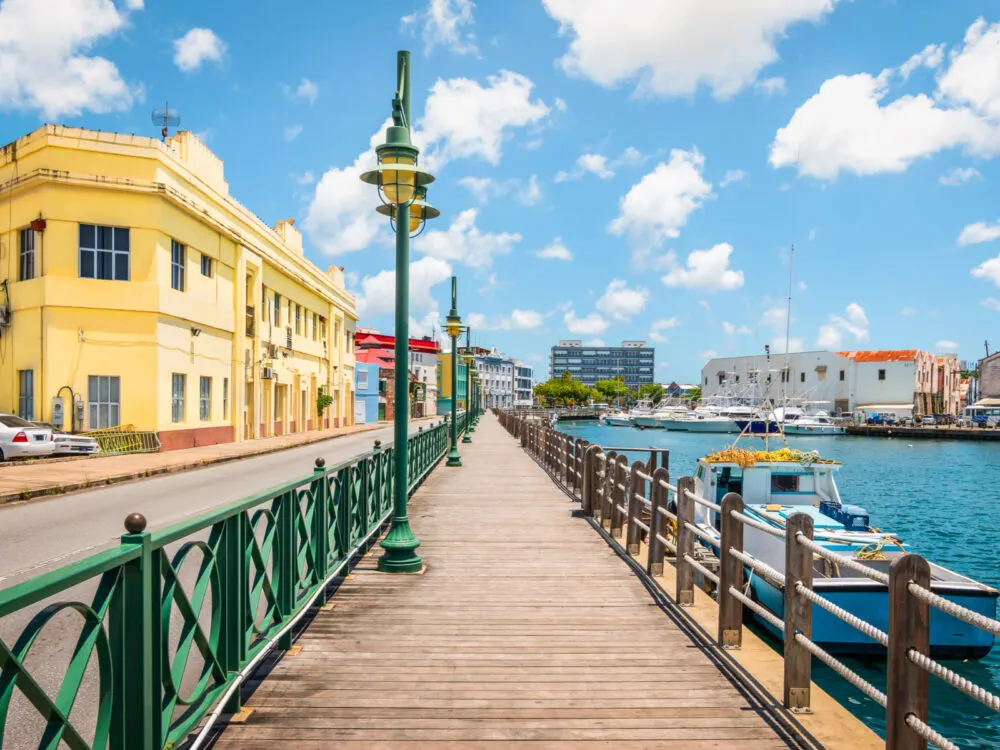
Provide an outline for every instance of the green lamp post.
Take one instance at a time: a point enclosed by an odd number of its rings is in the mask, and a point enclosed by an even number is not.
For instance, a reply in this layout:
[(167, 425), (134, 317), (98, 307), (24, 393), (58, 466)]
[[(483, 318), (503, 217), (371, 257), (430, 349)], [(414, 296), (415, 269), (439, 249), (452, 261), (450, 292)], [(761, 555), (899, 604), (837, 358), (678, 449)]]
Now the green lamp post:
[(467, 367), (467, 406), (466, 429), (462, 441), (463, 445), (472, 442), (471, 434), (474, 430), (475, 404), (475, 395), (474, 380), (476, 373), (471, 346), (471, 326), (465, 326), (466, 338), (466, 347), (464, 359)]
[(386, 142), (376, 147), (377, 168), (361, 175), (361, 180), (377, 187), (382, 204), (375, 210), (389, 218), (396, 235), (395, 319), (395, 367), (393, 501), (393, 516), (390, 530), (381, 545), (385, 551), (378, 563), (379, 569), (386, 572), (415, 572), (422, 568), (422, 560), (415, 552), (420, 543), (410, 529), (407, 514), (408, 482), (407, 470), (409, 398), (408, 365), (409, 280), (409, 238), (422, 232), (426, 220), (439, 216), (439, 212), (426, 203), (426, 186), (435, 180), (432, 175), (418, 166), (419, 150), (412, 144), (410, 134), (410, 52), (401, 50), (397, 55), (397, 86), (392, 103), (392, 125), (386, 130)]
[[(458, 467), (462, 466), (457, 444), (458, 367), (458, 354), (457, 341), (463, 328), (457, 309), (457, 278), (452, 275), (452, 305), (446, 320), (445, 329), (451, 340), (451, 375), (452, 387), (451, 410), (451, 428), (450, 432), (451, 444), (447, 459), (446, 465), (450, 467)], [(469, 411), (468, 396), (469, 381), (467, 372), (466, 422), (468, 422)]]

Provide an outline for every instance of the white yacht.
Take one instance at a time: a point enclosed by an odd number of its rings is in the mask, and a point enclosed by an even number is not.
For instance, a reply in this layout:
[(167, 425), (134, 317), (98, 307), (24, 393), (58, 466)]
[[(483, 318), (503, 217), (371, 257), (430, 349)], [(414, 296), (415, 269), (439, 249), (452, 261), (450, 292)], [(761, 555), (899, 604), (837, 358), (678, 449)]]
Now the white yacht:
[(631, 426), (632, 422), (632, 418), (630, 414), (619, 410), (616, 410), (611, 412), (607, 412), (601, 415), (600, 419), (601, 423), (611, 426)]
[(842, 435), (847, 433), (846, 427), (838, 424), (825, 412), (821, 411), (815, 414), (802, 416), (791, 423), (784, 424), (783, 429), (786, 435), (812, 435), (816, 436), (827, 435)]

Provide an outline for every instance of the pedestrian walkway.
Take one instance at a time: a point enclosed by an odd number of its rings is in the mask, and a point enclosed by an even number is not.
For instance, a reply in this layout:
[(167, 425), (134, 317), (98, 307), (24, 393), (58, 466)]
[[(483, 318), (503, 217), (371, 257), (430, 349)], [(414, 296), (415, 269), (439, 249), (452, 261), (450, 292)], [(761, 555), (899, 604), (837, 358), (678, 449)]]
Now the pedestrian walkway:
[(485, 417), (462, 452), (463, 468), (437, 467), (411, 501), (409, 515), (427, 568), (419, 575), (392, 575), (376, 572), (376, 546), (337, 590), (333, 608), (320, 612), (299, 639), (245, 702), (253, 711), (246, 723), (228, 725), (215, 748), (456, 747), (522, 747), (709, 748), (737, 747), (741, 750), (815, 746), (767, 694), (741, 680), (656, 590), (633, 572), (547, 476), (490, 415)]
[(168, 473), (198, 468), (212, 464), (261, 455), (357, 433), (386, 427), (386, 422), (296, 433), (236, 443), (226, 443), (165, 452), (66, 459), (46, 459), (0, 464), (0, 505), (39, 496), (47, 496)]

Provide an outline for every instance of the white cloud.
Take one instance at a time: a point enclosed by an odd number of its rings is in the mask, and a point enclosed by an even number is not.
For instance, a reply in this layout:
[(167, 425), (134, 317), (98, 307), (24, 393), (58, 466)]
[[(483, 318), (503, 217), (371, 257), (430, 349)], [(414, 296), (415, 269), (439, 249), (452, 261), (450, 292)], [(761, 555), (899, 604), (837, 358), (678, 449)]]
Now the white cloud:
[(633, 316), (639, 313), (644, 309), (649, 297), (649, 291), (643, 288), (629, 289), (625, 280), (613, 279), (608, 285), (604, 294), (597, 300), (596, 307), (611, 318), (618, 321), (627, 321)]
[(287, 85), (282, 86), (285, 95), (291, 99), (299, 99), (307, 101), (311, 106), (318, 99), (319, 93), (319, 88), (316, 83), (304, 77), (295, 89)]
[(909, 317), (917, 314), (917, 309), (911, 306), (904, 306), (900, 311), (901, 315)]
[(471, 313), (468, 319), (469, 324), (473, 329), (488, 330), (533, 330), (539, 328), (544, 323), (544, 316), (538, 311), (514, 309), (509, 315), (499, 316), (491, 320), (485, 315), (478, 313)]
[(601, 347), (605, 346), (605, 341), (600, 338), (595, 337), (593, 338), (586, 339), (582, 342), (584, 346), (596, 346)]
[(300, 135), (303, 130), (303, 126), (300, 123), (284, 127), (283, 133), (285, 141), (293, 141)]
[(571, 333), (579, 335), (599, 335), (604, 333), (611, 324), (597, 313), (592, 313), (582, 318), (578, 318), (573, 310), (569, 308), (564, 315), (564, 322), (567, 328)]
[(833, 9), (836, 0), (770, 0), (766, 3), (736, 0), (542, 0), (546, 10), (560, 25), (561, 34), (572, 37), (568, 52), (558, 61), (566, 72), (585, 76), (608, 88), (636, 78), (638, 94), (688, 96), (702, 84), (710, 87), (717, 98), (727, 98), (754, 82), (759, 72), (778, 59), (776, 44), (795, 22), (818, 22)]
[(525, 185), (521, 188), (517, 194), (517, 199), (522, 205), (529, 206), (536, 205), (541, 201), (543, 196), (542, 191), (537, 179), (537, 175), (532, 174)]
[(612, 159), (600, 154), (585, 153), (577, 158), (575, 167), (571, 172), (561, 171), (557, 172), (553, 181), (557, 183), (581, 179), (588, 174), (592, 174), (602, 179), (609, 179), (615, 175), (615, 170), (622, 166), (637, 166), (647, 161), (649, 157), (630, 145), (619, 156)]
[(710, 303), (706, 300), (703, 299), (698, 302), (699, 307), (706, 311), (707, 313), (711, 314), (712, 310)]
[(563, 245), (561, 237), (556, 237), (550, 244), (536, 253), (536, 256), (543, 259), (548, 259), (568, 261), (573, 260), (573, 255), (571, 251)]
[(981, 306), (985, 308), (1000, 312), (1000, 299), (990, 297), (985, 299), (981, 301)]
[(675, 316), (670, 318), (655, 320), (652, 324), (650, 329), (649, 338), (653, 341), (660, 343), (669, 343), (669, 339), (664, 333), (664, 331), (674, 328), (680, 325), (679, 318)]
[(830, 315), (828, 323), (820, 326), (816, 346), (823, 349), (842, 349), (845, 334), (852, 334), (857, 342), (869, 340), (870, 323), (862, 307), (856, 303), (850, 303), (847, 307), (843, 316), (837, 315)]
[(419, 251), (427, 255), (444, 260), (457, 261), (474, 268), (486, 268), (490, 266), (494, 256), (509, 253), (514, 245), (523, 238), (517, 233), (492, 233), (480, 231), (476, 224), (478, 209), (466, 209), (457, 216), (447, 230), (433, 230), (425, 233), (418, 247)]
[(1000, 288), (1000, 256), (987, 260), (972, 270), (971, 273), (974, 277), (981, 278), (991, 281)]
[(812, 241), (816, 238), (817, 234), (817, 229), (813, 228), (812, 227), (809, 231), (808, 236), (808, 241)]
[(977, 169), (969, 167), (970, 168), (955, 168), (939, 177), (939, 183), (948, 186), (956, 186), (978, 178), (982, 178), (981, 174)]
[[(733, 247), (727, 243), (720, 243), (709, 249), (692, 251), (687, 258), (686, 267), (679, 266), (674, 258), (668, 273), (662, 277), (663, 283), (670, 287), (682, 286), (687, 288), (713, 290), (712, 291), (737, 289), (743, 286), (744, 276), (742, 271), (731, 269), (729, 265)], [(672, 252), (667, 254), (668, 259), (674, 256)]]
[[(770, 343), (771, 350), (773, 354), (782, 354), (786, 353), (786, 341), (784, 335), (773, 337)], [(787, 349), (788, 353), (801, 352), (804, 348), (804, 342), (802, 338), (794, 337), (790, 337), (787, 342)]]
[(759, 322), (760, 326), (769, 327), (775, 331), (784, 330), (787, 317), (787, 308), (775, 305), (764, 312)]
[(992, 241), (1000, 237), (1000, 221), (989, 224), (982, 222), (978, 222), (965, 226), (962, 230), (957, 240), (959, 245), (964, 246), (983, 243)]
[(712, 196), (711, 185), (701, 176), (705, 158), (696, 150), (688, 151), (673, 149), (668, 163), (660, 163), (627, 193), (620, 201), (620, 214), (607, 226), (610, 232), (617, 235), (626, 234), (638, 248), (660, 247), (664, 239), (676, 238), (692, 212), (701, 207), (704, 201)]
[[(501, 158), (500, 141), (505, 130), (544, 116), (548, 109), (542, 102), (530, 102), (531, 81), (515, 74), (504, 72), (499, 76), (490, 77), (487, 88), (467, 79), (437, 80), (427, 100), (427, 114), (423, 120), (426, 129), (413, 132), (414, 143), (422, 149), (421, 164), (437, 171), (453, 158), (478, 156), (493, 163)], [(373, 210), (379, 203), (374, 188), (361, 182), (359, 176), (376, 165), (374, 146), (384, 141), (384, 130), (392, 123), (388, 119), (370, 139), (369, 146), (350, 166), (330, 168), (320, 179), (303, 225), (320, 250), (330, 254), (358, 251), (369, 246), (389, 224)], [(474, 135), (480, 126), (487, 129)]]
[(718, 353), (713, 349), (709, 349), (705, 350), (700, 350), (697, 355), (702, 359), (707, 361), (718, 357)]
[(727, 321), (723, 321), (722, 326), (724, 333), (728, 336), (749, 334), (753, 333), (752, 329), (745, 325), (737, 327), (737, 325)]
[(951, 340), (941, 340), (935, 343), (935, 351), (939, 353), (957, 353), (959, 347), (959, 343)]
[[(410, 310), (414, 313), (427, 313), (437, 309), (437, 304), (430, 291), (436, 284), (450, 279), (453, 267), (446, 261), (431, 257), (425, 257), (410, 263), (409, 285), (410, 289)], [(358, 314), (362, 317), (372, 317), (392, 312), (395, 308), (395, 270), (390, 269), (362, 278), (361, 289), (357, 299)]]
[(787, 92), (786, 80), (782, 77), (773, 77), (757, 81), (755, 88), (766, 96), (771, 96), (783, 94)]
[(720, 188), (724, 188), (731, 184), (738, 182), (744, 179), (748, 176), (747, 172), (741, 169), (736, 169), (734, 170), (728, 170), (720, 183)]
[[(57, 2), (42, 2), (38, 0), (4, 0), (0, 5), (0, 109), (15, 109), (36, 111), (47, 120), (78, 116), (87, 111), (100, 114), (127, 110), (142, 93), (141, 87), (127, 85), (115, 64), (103, 57), (84, 54), (100, 43), (107, 40), (126, 26), (129, 15), (118, 9), (111, 0), (61, 0)], [(126, 8), (139, 11), (143, 4), (129, 3)]]
[(504, 183), (500, 182), (493, 178), (485, 177), (476, 177), (468, 176), (458, 180), (458, 184), (468, 189), (473, 195), (479, 203), (486, 203), (491, 196), (502, 195), (507, 191)]
[(444, 338), (440, 323), (440, 313), (437, 309), (427, 312), (420, 320), (409, 316), (409, 335), (411, 338), (429, 336), (439, 343), (443, 343)]
[[(1000, 78), (994, 73), (1000, 66), (1000, 24), (989, 25), (981, 18), (967, 29), (964, 47), (952, 52), (947, 70), (937, 77), (937, 87), (932, 96), (925, 93), (902, 96), (885, 104), (894, 70), (889, 68), (876, 77), (866, 73), (836, 76), (824, 82), (817, 93), (797, 109), (786, 127), (779, 129), (771, 146), (770, 162), (774, 167), (795, 166), (799, 174), (834, 180), (842, 170), (860, 175), (905, 171), (913, 162), (947, 149), (961, 148), (968, 153), (990, 158), (1000, 152)], [(931, 45), (899, 68), (903, 78), (918, 65), (939, 66), (944, 49)]]
[(307, 171), (300, 175), (295, 175), (293, 176), (297, 184), (302, 185), (307, 185), (315, 183), (315, 178), (312, 172), (307, 170)]
[(475, 4), (470, 0), (428, 0), (426, 9), (401, 18), (404, 27), (411, 27), (415, 33), (417, 25), (422, 24), (421, 34), (425, 47), (425, 54), (429, 55), (436, 45), (444, 46), (459, 55), (469, 54), (478, 55), (479, 50), (475, 42), (475, 35), (470, 31), (466, 31), (463, 27), (470, 27), (474, 24), (473, 11)]
[(125, 4), (128, 9), (133, 10), (140, 10), (144, 9), (144, 0), (126, 0)]
[(432, 146), (426, 156), (436, 165), (458, 158), (478, 157), (494, 165), (499, 163), (502, 152), (501, 144), (507, 129), (540, 122), (552, 111), (543, 101), (530, 99), (534, 83), (523, 75), (504, 70), (497, 75), (487, 77), (488, 86), (467, 78), (438, 79), (432, 87), (428, 96), (424, 116), (419, 122), (425, 141)]
[(931, 69), (935, 69), (939, 67), (943, 61), (944, 57), (944, 50), (945, 46), (942, 44), (928, 44), (922, 51), (913, 55), (901, 66), (899, 70), (901, 77), (905, 80), (918, 68), (922, 66)]
[(205, 28), (192, 28), (183, 37), (174, 40), (174, 61), (179, 69), (185, 72), (195, 71), (206, 62), (221, 62), (226, 50), (226, 45), (212, 30)]

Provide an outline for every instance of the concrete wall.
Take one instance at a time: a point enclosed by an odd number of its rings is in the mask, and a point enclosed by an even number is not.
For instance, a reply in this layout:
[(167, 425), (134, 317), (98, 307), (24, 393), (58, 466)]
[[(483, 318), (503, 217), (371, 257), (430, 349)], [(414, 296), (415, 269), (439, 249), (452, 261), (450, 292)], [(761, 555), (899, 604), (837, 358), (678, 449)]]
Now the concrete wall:
[[(758, 356), (716, 358), (709, 361), (702, 369), (701, 385), (703, 390), (703, 399), (710, 397), (741, 395), (762, 397), (765, 392), (773, 399), (792, 398), (828, 402), (827, 410), (845, 410), (851, 408), (852, 394), (851, 361), (835, 352), (795, 352), (787, 355)], [(782, 372), (787, 372), (784, 382)], [(768, 386), (768, 374), (771, 379)]]

